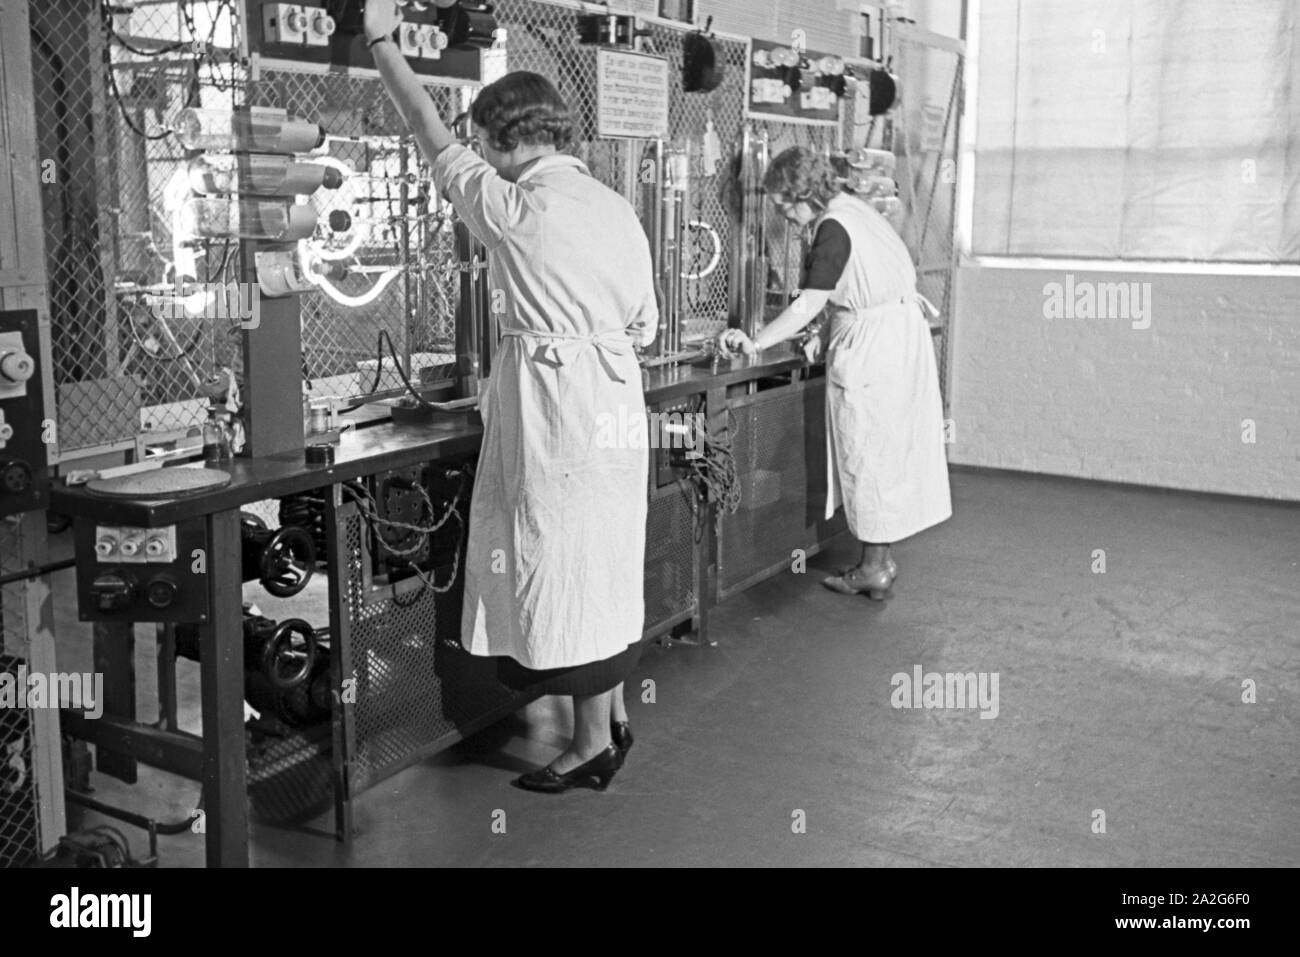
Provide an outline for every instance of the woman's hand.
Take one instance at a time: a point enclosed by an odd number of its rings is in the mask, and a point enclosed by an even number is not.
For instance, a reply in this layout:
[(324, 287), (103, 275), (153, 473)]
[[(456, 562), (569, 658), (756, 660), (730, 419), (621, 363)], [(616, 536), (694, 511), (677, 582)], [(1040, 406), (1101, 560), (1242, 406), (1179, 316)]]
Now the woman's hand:
[(718, 349), (723, 356), (730, 356), (734, 351), (749, 356), (757, 354), (758, 350), (753, 341), (741, 329), (726, 329), (717, 337)]
[(803, 344), (802, 349), (806, 359), (810, 364), (815, 364), (823, 353), (823, 343), (819, 332), (814, 332), (807, 337)]
[(403, 19), (395, 0), (366, 0), (364, 14), (364, 30), (367, 41), (390, 36), (396, 31)]

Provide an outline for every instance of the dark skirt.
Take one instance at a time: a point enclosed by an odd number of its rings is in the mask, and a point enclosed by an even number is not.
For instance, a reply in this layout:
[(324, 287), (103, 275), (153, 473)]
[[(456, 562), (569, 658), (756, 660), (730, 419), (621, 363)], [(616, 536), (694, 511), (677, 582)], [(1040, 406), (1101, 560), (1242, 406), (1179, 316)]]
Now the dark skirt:
[(640, 659), (642, 645), (637, 641), (622, 652), (605, 659), (578, 666), (541, 670), (529, 669), (507, 655), (498, 658), (498, 679), (504, 684), (518, 691), (527, 691), (545, 695), (585, 696), (596, 695), (610, 690), (625, 680)]

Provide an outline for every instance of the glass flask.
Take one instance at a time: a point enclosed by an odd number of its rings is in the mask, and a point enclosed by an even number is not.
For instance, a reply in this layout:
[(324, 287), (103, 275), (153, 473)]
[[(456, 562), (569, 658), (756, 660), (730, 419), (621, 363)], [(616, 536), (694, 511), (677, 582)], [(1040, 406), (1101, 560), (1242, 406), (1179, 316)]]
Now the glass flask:
[(194, 238), (230, 238), (267, 240), (281, 242), (297, 241), (311, 235), (317, 223), (316, 211), (309, 205), (301, 205), (283, 200), (269, 200), (201, 197), (188, 200), (180, 212), (182, 231)]
[(189, 182), (194, 191), (205, 195), (246, 194), (277, 196), (309, 195), (320, 188), (336, 189), (343, 184), (343, 174), (336, 168), (315, 163), (296, 162), (284, 156), (257, 154), (209, 154), (191, 160), (189, 164)]
[(325, 132), (318, 124), (290, 116), (283, 110), (261, 107), (246, 107), (231, 111), (203, 108), (188, 108), (179, 113), (173, 128), (178, 140), (185, 149), (209, 151), (250, 151), (276, 153), (296, 153), (312, 151), (325, 142)]

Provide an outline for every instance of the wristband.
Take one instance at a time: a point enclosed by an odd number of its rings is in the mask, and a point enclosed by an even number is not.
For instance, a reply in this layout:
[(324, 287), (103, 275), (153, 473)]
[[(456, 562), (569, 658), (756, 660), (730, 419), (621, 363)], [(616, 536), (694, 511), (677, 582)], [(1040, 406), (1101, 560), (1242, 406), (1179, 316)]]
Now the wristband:
[(385, 41), (391, 41), (391, 36), (385, 35), (374, 39), (368, 40), (366, 44), (367, 50), (371, 49), (378, 44)]

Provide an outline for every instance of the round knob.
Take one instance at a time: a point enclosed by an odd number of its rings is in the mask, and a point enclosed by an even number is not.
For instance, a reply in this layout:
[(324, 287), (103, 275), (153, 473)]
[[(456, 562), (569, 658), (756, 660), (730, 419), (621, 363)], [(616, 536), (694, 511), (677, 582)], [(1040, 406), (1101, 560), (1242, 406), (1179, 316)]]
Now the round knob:
[(35, 369), (35, 362), (31, 356), (20, 350), (13, 350), (0, 353), (0, 378), (15, 383), (25, 382), (34, 376)]
[(159, 575), (149, 582), (146, 591), (146, 599), (151, 606), (157, 609), (164, 609), (172, 606), (177, 594), (177, 585), (170, 579)]
[(330, 229), (335, 232), (345, 232), (351, 228), (352, 224), (352, 218), (347, 211), (337, 209), (330, 212), (328, 219)]
[(328, 15), (321, 14), (314, 17), (312, 21), (312, 30), (319, 36), (328, 37), (334, 34), (335, 30), (335, 21)]
[(295, 10), (289, 12), (286, 17), (286, 22), (289, 29), (295, 32), (304, 32), (307, 28), (306, 15), (301, 11)]
[(27, 492), (33, 485), (33, 473), (31, 467), (24, 461), (13, 461), (4, 464), (0, 471), (0, 489), (7, 493), (14, 494), (21, 494)]

